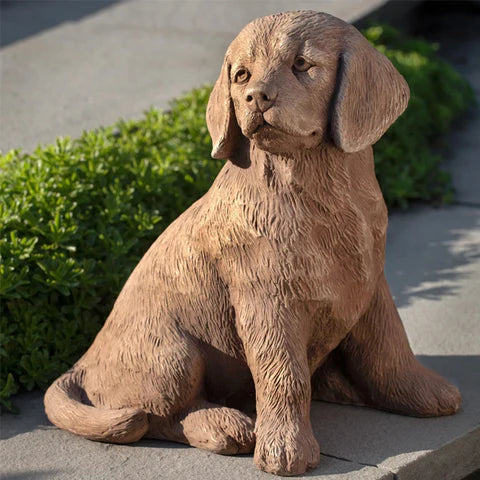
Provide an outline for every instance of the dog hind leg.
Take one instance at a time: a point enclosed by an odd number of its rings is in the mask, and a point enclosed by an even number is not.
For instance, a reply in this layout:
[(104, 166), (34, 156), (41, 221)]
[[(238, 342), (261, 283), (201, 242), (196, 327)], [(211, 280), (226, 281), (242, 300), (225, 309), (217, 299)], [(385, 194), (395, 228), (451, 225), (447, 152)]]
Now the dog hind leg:
[[(239, 410), (211, 403), (205, 399), (205, 365), (204, 358), (195, 341), (183, 332), (171, 332), (168, 337), (174, 348), (165, 343), (159, 346), (162, 358), (162, 367), (156, 382), (158, 390), (161, 394), (154, 397), (149, 410), (149, 429), (144, 437), (160, 439), (183, 443), (220, 454), (250, 453), (255, 445), (254, 421)], [(175, 335), (175, 343), (170, 340)]]
[(346, 373), (342, 354), (338, 348), (329, 354), (326, 360), (315, 372), (312, 377), (312, 399), (315, 400), (343, 404), (361, 406), (365, 406), (365, 402), (360, 391), (355, 386)]
[(372, 407), (412, 416), (427, 417), (453, 414), (460, 408), (461, 396), (456, 387), (450, 384), (438, 374), (421, 365), (415, 357), (409, 345), (407, 337), (391, 295), (386, 279), (382, 275), (369, 308), (340, 345), (344, 358), (346, 370), (357, 388), (365, 399), (365, 404)]
[(254, 421), (244, 413), (238, 410), (210, 403), (199, 397), (196, 402), (186, 411), (166, 420), (159, 416), (151, 415), (149, 422), (149, 430), (146, 435), (147, 438), (154, 438), (173, 441), (188, 444), (192, 446), (224, 455), (241, 454), (252, 452), (255, 444)]

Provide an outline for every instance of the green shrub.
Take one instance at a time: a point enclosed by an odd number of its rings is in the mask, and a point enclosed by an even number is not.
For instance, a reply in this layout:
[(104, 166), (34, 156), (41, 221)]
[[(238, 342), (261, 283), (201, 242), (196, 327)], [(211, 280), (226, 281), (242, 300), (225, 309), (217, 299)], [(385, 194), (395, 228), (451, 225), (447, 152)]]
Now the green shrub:
[(55, 145), (37, 149), (32, 155), (13, 151), (0, 159), (0, 331), (1, 381), (0, 394), (5, 402), (19, 383), (23, 389), (44, 388), (82, 354), (103, 323), (126, 277), (159, 233), (209, 187), (223, 162), (210, 159), (211, 144), (204, 118), (210, 88), (197, 89), (174, 103), (170, 114), (150, 110), (141, 121), (120, 122), (114, 127), (86, 133), (76, 141), (58, 139)]
[(407, 110), (393, 125), (374, 147), (376, 171), (387, 205), (406, 207), (409, 201), (416, 200), (439, 202), (448, 202), (453, 196), (450, 175), (439, 168), (441, 156), (432, 149), (439, 135), (448, 131), (454, 120), (474, 102), (474, 94), (467, 81), (460, 76), (450, 65), (439, 59), (436, 53), (438, 46), (418, 39), (410, 39), (405, 37), (397, 30), (389, 26), (377, 25), (363, 31), (364, 35), (376, 48), (387, 56), (402, 75), (406, 78), (411, 90), (411, 97)]
[[(43, 388), (64, 371), (84, 352), (103, 323), (122, 285), (135, 265), (152, 242), (170, 222), (206, 191), (223, 163), (210, 158), (211, 144), (204, 119), (210, 88), (205, 86), (172, 103), (171, 111), (164, 113), (152, 109), (139, 121), (119, 122), (115, 126), (85, 133), (78, 140), (58, 139), (55, 145), (39, 148), (30, 155), (13, 150), (0, 158), (0, 356), (1, 363), (0, 399), (4, 406), (11, 408), (9, 397), (19, 389)], [(450, 190), (449, 177), (438, 169), (438, 157), (431, 152), (430, 144), (435, 135), (446, 131), (453, 120), (472, 100), (470, 88), (449, 66), (437, 59), (431, 45), (415, 40), (403, 40), (397, 32), (389, 28), (376, 26), (366, 30), (367, 37), (394, 62), (411, 86), (412, 98), (409, 109), (375, 147), (378, 175), (388, 205), (405, 205), (409, 199), (445, 199)]]

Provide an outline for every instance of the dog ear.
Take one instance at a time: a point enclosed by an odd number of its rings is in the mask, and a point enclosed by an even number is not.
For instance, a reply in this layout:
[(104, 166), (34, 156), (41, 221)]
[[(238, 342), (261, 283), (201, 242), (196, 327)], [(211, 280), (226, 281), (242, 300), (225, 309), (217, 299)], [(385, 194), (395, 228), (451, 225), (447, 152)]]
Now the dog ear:
[(225, 159), (235, 157), (235, 151), (242, 136), (240, 128), (236, 120), (233, 103), (230, 93), (230, 66), (225, 58), (220, 75), (214, 86), (208, 102), (206, 116), (207, 126), (212, 140), (213, 146), (211, 156), (216, 159)]
[(336, 90), (333, 101), (331, 118), (332, 136), (337, 147), (346, 152), (352, 152), (359, 151), (378, 141), (388, 128), (406, 108), (409, 100), (409, 88), (407, 83), (387, 58), (372, 46), (368, 42), (354, 27), (348, 25), (348, 32), (338, 68)]

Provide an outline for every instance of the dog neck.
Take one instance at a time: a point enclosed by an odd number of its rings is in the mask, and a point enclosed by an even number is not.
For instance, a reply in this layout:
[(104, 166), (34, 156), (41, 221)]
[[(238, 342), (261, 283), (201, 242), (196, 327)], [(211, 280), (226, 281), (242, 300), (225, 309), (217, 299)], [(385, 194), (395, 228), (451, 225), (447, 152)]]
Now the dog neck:
[(324, 144), (316, 148), (292, 154), (275, 154), (264, 151), (246, 141), (236, 153), (241, 162), (233, 158), (227, 162), (212, 186), (210, 194), (218, 195), (222, 202), (230, 202), (257, 205), (258, 209), (266, 200), (273, 201), (275, 197), (280, 202), (292, 203), (311, 201), (331, 209), (343, 208), (349, 203), (356, 203), (359, 195), (375, 202), (384, 203), (374, 172), (373, 152), (371, 147), (355, 153), (345, 153), (330, 144)]
[[(317, 220), (325, 225), (336, 225), (341, 221), (357, 234), (358, 230), (351, 228), (362, 228), (366, 221), (384, 235), (387, 221), (385, 204), (374, 171), (373, 153), (371, 146), (357, 153), (344, 153), (329, 144), (316, 149), (292, 154), (272, 154), (251, 146), (247, 152), (243, 151), (241, 158), (245, 161), (241, 167), (232, 160), (227, 162), (213, 184), (209, 194), (217, 200), (211, 204), (218, 205), (233, 205), (232, 218), (242, 218), (259, 234), (275, 238), (292, 247), (302, 233), (312, 227), (311, 221)], [(212, 211), (217, 215), (218, 210), (216, 206)]]
[(349, 167), (354, 155), (343, 153), (335, 147), (325, 143), (314, 149), (306, 150), (289, 154), (274, 154), (261, 150), (252, 143), (250, 147), (250, 165), (249, 169), (252, 176), (251, 181), (255, 182), (259, 187), (267, 190), (271, 193), (289, 191), (293, 193), (298, 193), (302, 192), (315, 199), (320, 200), (326, 195), (331, 195), (334, 190), (348, 190), (351, 186), (352, 180)]

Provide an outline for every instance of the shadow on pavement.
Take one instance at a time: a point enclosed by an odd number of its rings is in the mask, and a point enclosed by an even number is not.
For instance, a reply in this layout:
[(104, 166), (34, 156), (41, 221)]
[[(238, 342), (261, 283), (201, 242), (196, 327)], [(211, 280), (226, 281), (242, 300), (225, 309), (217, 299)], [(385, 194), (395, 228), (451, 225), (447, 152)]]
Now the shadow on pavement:
[[(477, 428), (480, 415), (480, 356), (432, 356), (420, 355), (419, 361), (446, 377), (460, 388), (463, 396), (463, 405), (460, 413), (449, 417), (421, 419), (391, 414), (367, 408), (353, 407), (317, 402), (312, 403), (312, 423), (323, 453), (321, 465), (306, 476), (346, 473), (359, 470), (368, 465), (377, 465), (405, 454), (435, 450), (465, 435)], [(91, 442), (55, 428), (50, 425), (43, 411), (42, 392), (17, 396), (15, 404), (20, 408), (20, 415), (5, 414), (2, 418), (2, 439), (10, 439), (4, 445), (5, 449), (16, 449), (17, 438), (20, 445), (22, 434), (32, 435), (28, 432), (44, 431), (39, 435), (57, 453), (51, 461), (42, 457), (44, 470), (37, 472), (35, 452), (23, 458), (21, 464), (22, 472), (11, 473), (7, 478), (11, 480), (34, 478), (29, 476), (35, 474), (35, 478), (47, 478), (49, 469), (65, 464), (66, 459), (61, 458), (69, 452), (90, 450), (90, 458), (96, 458), (101, 462), (124, 456), (141, 459), (144, 465), (154, 461), (167, 465), (183, 457), (188, 458), (192, 468), (197, 462), (213, 464), (213, 456), (219, 468), (249, 467), (254, 471), (251, 456), (229, 457), (217, 457), (205, 452), (199, 452), (189, 447), (168, 442), (148, 440), (138, 442), (135, 446), (119, 446)], [(85, 463), (81, 468), (87, 470), (95, 468)]]
[(79, 20), (100, 10), (110, 6), (122, 0), (84, 0), (80, 1), (58, 0), (2, 0), (0, 7), (0, 46), (3, 47), (30, 36), (34, 35), (51, 28), (61, 23)]
[[(316, 436), (319, 440), (323, 453), (329, 454), (365, 465), (378, 465), (390, 458), (395, 460), (405, 454), (435, 450), (461, 437), (478, 428), (478, 421), (480, 417), (480, 392), (478, 388), (480, 381), (480, 355), (457, 356), (439, 356), (419, 355), (417, 357), (423, 365), (433, 369), (458, 387), (462, 394), (462, 406), (460, 411), (452, 416), (433, 418), (416, 418), (393, 414), (367, 408), (343, 406), (313, 401), (312, 410), (312, 423)], [(321, 473), (321, 468), (316, 473)]]
[(1, 477), (4, 480), (37, 480), (50, 479), (54, 476), (58, 475), (62, 470), (30, 470), (26, 471), (12, 473), (3, 473)]
[(418, 298), (440, 301), (446, 297), (458, 294), (463, 287), (462, 283), (474, 278), (473, 266), (480, 258), (480, 243), (479, 239), (480, 225), (480, 207), (452, 207), (437, 209), (421, 208), (398, 213), (391, 218), (388, 233), (386, 268), (387, 276), (397, 307), (405, 307)]

